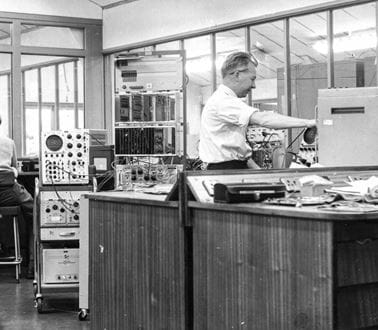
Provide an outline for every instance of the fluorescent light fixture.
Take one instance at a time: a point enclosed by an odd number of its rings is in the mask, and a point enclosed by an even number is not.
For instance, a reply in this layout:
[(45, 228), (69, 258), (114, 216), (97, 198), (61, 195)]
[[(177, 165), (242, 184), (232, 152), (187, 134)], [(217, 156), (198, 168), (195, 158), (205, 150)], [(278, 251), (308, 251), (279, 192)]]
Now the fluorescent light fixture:
[[(365, 33), (356, 33), (346, 36), (338, 37), (334, 38), (333, 43), (333, 49), (334, 53), (338, 53), (343, 52), (360, 50), (372, 48), (376, 49), (377, 45), (377, 37), (375, 32), (367, 32), (369, 33), (363, 32)], [(320, 40), (313, 44), (313, 48), (322, 54), (328, 54), (328, 45), (327, 40)]]

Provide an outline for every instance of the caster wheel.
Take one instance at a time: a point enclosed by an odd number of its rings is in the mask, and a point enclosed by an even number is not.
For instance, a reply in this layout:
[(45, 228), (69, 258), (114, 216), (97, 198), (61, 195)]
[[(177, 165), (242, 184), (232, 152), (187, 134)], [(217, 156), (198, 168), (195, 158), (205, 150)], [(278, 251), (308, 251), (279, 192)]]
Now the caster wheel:
[(86, 309), (80, 309), (82, 310), (78, 313), (78, 317), (80, 321), (83, 321), (87, 319), (88, 314)]
[(43, 302), (42, 298), (37, 298), (36, 301), (36, 305), (38, 313), (42, 313), (43, 311)]
[(33, 293), (35, 298), (36, 295), (38, 290), (37, 289), (37, 284), (35, 283), (33, 283)]

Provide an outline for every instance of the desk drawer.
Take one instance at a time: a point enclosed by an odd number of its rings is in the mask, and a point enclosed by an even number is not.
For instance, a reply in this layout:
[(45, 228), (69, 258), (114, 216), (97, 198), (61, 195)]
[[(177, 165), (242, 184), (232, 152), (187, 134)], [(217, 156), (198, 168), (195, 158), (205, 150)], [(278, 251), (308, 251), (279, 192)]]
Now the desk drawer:
[(78, 227), (58, 227), (60, 228), (54, 227), (56, 228), (41, 228), (40, 234), (41, 238), (42, 241), (61, 240), (78, 240), (80, 237), (80, 228)]

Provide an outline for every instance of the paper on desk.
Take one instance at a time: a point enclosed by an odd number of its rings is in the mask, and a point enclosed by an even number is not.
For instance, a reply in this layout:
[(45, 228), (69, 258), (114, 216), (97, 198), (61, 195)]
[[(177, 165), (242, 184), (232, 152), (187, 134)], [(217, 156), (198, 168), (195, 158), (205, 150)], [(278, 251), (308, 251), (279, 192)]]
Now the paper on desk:
[(151, 187), (147, 187), (135, 189), (135, 191), (144, 193), (151, 194), (160, 195), (169, 194), (172, 189), (173, 185), (171, 184), (161, 184)]
[(348, 182), (348, 186), (336, 187), (327, 190), (327, 191), (332, 192), (343, 194), (346, 194), (362, 196), (369, 194), (373, 197), (378, 197), (378, 178), (374, 176), (373, 176), (366, 180), (358, 180), (350, 182)]
[(325, 179), (325, 178), (318, 175), (309, 175), (301, 177), (297, 180), (300, 182), (301, 186), (308, 185), (312, 186), (319, 185), (331, 185), (334, 183), (329, 180)]

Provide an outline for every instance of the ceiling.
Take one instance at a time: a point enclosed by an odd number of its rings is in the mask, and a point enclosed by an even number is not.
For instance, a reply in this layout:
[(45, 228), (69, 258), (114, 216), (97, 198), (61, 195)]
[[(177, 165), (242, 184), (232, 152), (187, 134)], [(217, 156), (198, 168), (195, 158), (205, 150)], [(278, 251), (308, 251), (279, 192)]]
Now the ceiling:
[(88, 1), (97, 5), (103, 9), (106, 9), (114, 7), (125, 4), (131, 2), (138, 1), (136, 0), (88, 0)]

